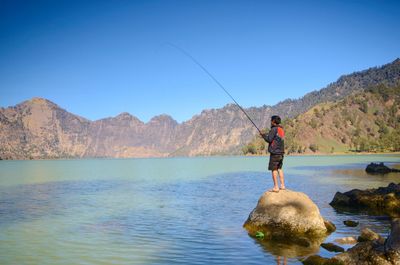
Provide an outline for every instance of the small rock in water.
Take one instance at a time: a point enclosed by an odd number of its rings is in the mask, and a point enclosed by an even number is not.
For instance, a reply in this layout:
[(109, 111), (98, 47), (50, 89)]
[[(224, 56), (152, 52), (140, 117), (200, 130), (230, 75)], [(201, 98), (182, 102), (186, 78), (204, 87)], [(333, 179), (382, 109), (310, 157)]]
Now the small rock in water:
[(343, 244), (355, 244), (359, 241), (356, 240), (358, 239), (354, 237), (346, 237), (342, 238), (336, 239), (334, 240), (336, 243)]
[(354, 227), (358, 226), (359, 222), (354, 221), (350, 220), (346, 220), (343, 222), (346, 226), (350, 227)]
[(362, 228), (361, 234), (358, 238), (358, 242), (372, 241), (377, 240), (383, 237), (381, 237), (381, 236), (370, 229), (368, 228), (364, 228), (363, 230)]
[(321, 246), (322, 247), (327, 250), (331, 252), (344, 252), (344, 248), (343, 248), (332, 243), (322, 243)]
[(326, 228), (327, 228), (328, 232), (331, 233), (335, 231), (336, 231), (336, 227), (333, 223), (328, 220), (324, 219), (324, 223)]

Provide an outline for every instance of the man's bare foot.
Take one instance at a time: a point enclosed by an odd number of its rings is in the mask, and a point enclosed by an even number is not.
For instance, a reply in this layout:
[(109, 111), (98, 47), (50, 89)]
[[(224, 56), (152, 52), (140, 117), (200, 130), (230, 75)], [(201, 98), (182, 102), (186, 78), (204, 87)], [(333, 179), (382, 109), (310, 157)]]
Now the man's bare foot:
[(270, 189), (269, 192), (273, 192), (278, 193), (279, 191), (279, 189), (277, 188), (272, 188), (274, 189)]
[(286, 188), (287, 187), (284, 186), (280, 187), (280, 190), (286, 190)]

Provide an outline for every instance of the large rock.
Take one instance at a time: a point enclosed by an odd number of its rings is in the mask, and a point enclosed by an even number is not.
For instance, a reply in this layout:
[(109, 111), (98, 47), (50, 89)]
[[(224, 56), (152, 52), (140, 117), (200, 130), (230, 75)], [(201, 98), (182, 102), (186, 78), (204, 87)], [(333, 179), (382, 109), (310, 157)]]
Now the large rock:
[(354, 189), (344, 193), (337, 192), (334, 197), (330, 205), (335, 208), (362, 209), (366, 210), (373, 214), (379, 214), (388, 215), (392, 217), (400, 217), (400, 184), (391, 183), (386, 187), (381, 187), (377, 189), (372, 189), (362, 190)]
[(400, 170), (396, 169), (390, 168), (384, 165), (384, 163), (370, 163), (366, 168), (366, 172), (372, 174), (385, 174), (393, 172), (400, 172)]
[(318, 246), (331, 231), (327, 229), (326, 223), (329, 223), (322, 218), (318, 208), (306, 194), (300, 192), (296, 192), (288, 190), (282, 190), (278, 193), (272, 192), (266, 192), (261, 196), (255, 209), (250, 214), (244, 226), (251, 236), (255, 236), (256, 233), (260, 231), (264, 233), (265, 239), (280, 240), (285, 240), (285, 242), (291, 242), (306, 246)]

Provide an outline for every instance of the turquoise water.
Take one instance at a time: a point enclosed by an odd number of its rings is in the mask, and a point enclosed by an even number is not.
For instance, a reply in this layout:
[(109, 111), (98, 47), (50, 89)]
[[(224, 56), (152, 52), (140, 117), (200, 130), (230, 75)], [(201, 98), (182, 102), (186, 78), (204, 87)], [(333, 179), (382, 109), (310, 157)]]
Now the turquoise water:
[[(262, 193), (273, 185), (269, 174), (266, 170), (268, 157), (212, 157), (208, 158), (136, 159), (57, 160), (53, 161), (0, 161), (0, 264), (276, 264), (279, 256), (282, 264), (285, 256), (288, 264), (300, 264), (301, 255), (290, 246), (263, 244), (247, 235), (242, 226)], [(388, 165), (399, 167), (400, 155), (362, 155), (356, 156), (291, 156), (285, 158), (284, 167), (287, 185), (289, 189), (305, 192), (318, 205), (323, 216), (337, 225), (337, 231), (327, 238), (325, 242), (331, 242), (336, 238), (358, 235), (361, 227), (369, 227), (385, 236), (389, 231), (389, 220), (383, 217), (361, 214), (337, 212), (328, 205), (336, 191), (346, 191), (350, 189), (384, 186), (391, 182), (400, 183), (400, 174), (394, 173), (382, 176), (372, 176), (364, 173), (365, 166), (370, 162), (384, 162)], [(360, 221), (360, 226), (355, 228), (345, 227), (342, 222), (348, 219)], [(319, 254), (328, 257), (334, 255), (322, 249)]]

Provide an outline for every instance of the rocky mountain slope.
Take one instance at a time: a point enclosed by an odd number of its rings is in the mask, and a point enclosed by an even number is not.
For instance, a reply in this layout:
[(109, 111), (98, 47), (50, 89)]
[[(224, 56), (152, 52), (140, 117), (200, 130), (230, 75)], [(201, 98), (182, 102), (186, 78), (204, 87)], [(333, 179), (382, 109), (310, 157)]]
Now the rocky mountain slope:
[[(11, 107), (0, 109), (0, 159), (27, 159), (81, 157), (157, 157), (187, 155), (189, 156), (223, 154), (239, 154), (243, 145), (249, 142), (257, 132), (236, 105), (231, 104), (219, 109), (206, 110), (187, 121), (179, 124), (168, 115), (161, 115), (153, 118), (148, 123), (144, 123), (128, 113), (122, 113), (118, 116), (95, 121), (91, 121), (70, 113), (46, 99), (35, 98)], [(381, 83), (390, 86), (400, 81), (400, 58), (391, 63), (378, 68), (373, 68), (360, 72), (340, 77), (337, 81), (318, 91), (312, 92), (297, 100), (286, 100), (274, 106), (253, 107), (246, 110), (260, 128), (265, 127), (269, 124), (269, 117), (273, 114), (278, 113), (284, 118), (292, 118), (323, 102), (340, 100), (353, 93)]]
[(75, 157), (85, 153), (89, 140), (90, 121), (75, 115), (69, 113), (63, 110), (53, 103), (43, 99), (36, 98), (22, 103), (15, 106), (0, 110), (0, 157), (3, 159), (19, 159), (42, 158)]
[(168, 116), (161, 116), (155, 117), (146, 124), (128, 113), (122, 113), (115, 117), (98, 120), (93, 122), (72, 114), (46, 99), (35, 98), (12, 107), (0, 110), (0, 139), (1, 143), (0, 150), (0, 158), (5, 159), (59, 158), (72, 157), (139, 157), (162, 156), (170, 150), (174, 150), (175, 145), (172, 141), (177, 122)]
[[(321, 152), (325, 153), (344, 152), (387, 152), (400, 151), (400, 82), (398, 85), (390, 87), (381, 84), (367, 89), (361, 92), (356, 92), (345, 97), (344, 99), (333, 102), (320, 103), (310, 109), (306, 112), (297, 116), (293, 119), (286, 119), (283, 124), (286, 132), (285, 146), (288, 153), (310, 153)], [(255, 137), (244, 149), (244, 153), (249, 153), (258, 154), (265, 153), (265, 145), (261, 137)]]

